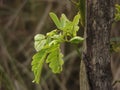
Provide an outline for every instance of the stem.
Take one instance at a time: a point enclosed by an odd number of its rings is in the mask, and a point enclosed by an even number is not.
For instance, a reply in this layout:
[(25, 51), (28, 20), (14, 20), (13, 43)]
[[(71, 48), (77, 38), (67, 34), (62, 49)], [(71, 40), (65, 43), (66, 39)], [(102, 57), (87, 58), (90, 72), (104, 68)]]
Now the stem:
[(78, 50), (81, 50), (77, 47), (76, 46), (76, 50), (79, 56), (80, 58), (81, 56), (81, 52)]
[(75, 48), (77, 52), (80, 59), (80, 66), (81, 64), (81, 54), (80, 50), (76, 44), (75, 47)]

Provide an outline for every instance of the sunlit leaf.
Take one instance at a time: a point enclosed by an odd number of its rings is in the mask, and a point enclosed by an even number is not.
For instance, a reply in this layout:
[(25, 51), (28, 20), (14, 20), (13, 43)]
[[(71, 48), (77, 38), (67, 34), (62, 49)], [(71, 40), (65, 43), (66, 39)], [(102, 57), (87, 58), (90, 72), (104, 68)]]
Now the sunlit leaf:
[(53, 50), (55, 51), (53, 51), (49, 54), (47, 58), (46, 63), (49, 63), (49, 67), (51, 68), (52, 72), (56, 73), (60, 73), (62, 70), (62, 66), (64, 62), (63, 61), (63, 56), (59, 49), (59, 47), (55, 47), (57, 48)]
[(42, 34), (39, 34), (35, 35), (34, 39), (35, 41), (39, 41), (45, 39), (45, 36)]
[(60, 18), (61, 26), (62, 26), (61, 29), (65, 27), (68, 21), (69, 22), (70, 22), (67, 18), (65, 14), (62, 14)]
[(77, 36), (75, 37), (74, 37), (71, 39), (70, 40), (71, 43), (77, 44), (83, 42), (84, 38)]
[(41, 50), (44, 46), (46, 43), (45, 36), (41, 34), (37, 34), (34, 38), (35, 42), (34, 43), (34, 47), (37, 52)]
[(55, 13), (50, 12), (52, 13), (49, 14), (51, 18), (57, 27), (58, 28), (62, 27), (61, 26), (61, 24), (58, 18)]
[(54, 35), (57, 34), (57, 29), (53, 30), (52, 31), (47, 33), (46, 35), (49, 36), (49, 37)]
[(47, 55), (46, 50), (45, 51), (44, 49), (40, 51), (35, 54), (32, 59), (33, 59), (32, 64), (31, 62), (32, 68), (33, 73), (34, 71), (35, 80), (34, 78), (33, 82), (39, 83), (41, 75), (42, 69), (46, 55)]
[(115, 16), (114, 20), (115, 18), (115, 21), (119, 21), (120, 19), (120, 5), (116, 4), (115, 6), (116, 10)]
[(80, 18), (80, 14), (79, 13), (74, 17), (73, 22), (74, 25), (78, 25), (79, 23)]

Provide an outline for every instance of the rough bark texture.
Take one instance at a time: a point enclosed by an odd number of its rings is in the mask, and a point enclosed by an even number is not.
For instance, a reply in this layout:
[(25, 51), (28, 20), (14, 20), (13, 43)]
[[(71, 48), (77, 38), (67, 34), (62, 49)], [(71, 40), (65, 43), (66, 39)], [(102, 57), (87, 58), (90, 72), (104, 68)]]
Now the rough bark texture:
[(90, 87), (90, 90), (113, 90), (112, 87), (111, 82), (112, 84), (112, 77), (110, 65), (110, 55), (109, 48), (110, 44), (109, 44), (110, 39), (110, 35), (111, 25), (113, 17), (113, 5), (114, 0), (87, 0), (87, 20), (86, 25), (85, 38), (86, 38), (85, 42), (85, 46), (83, 54), (83, 58), (86, 68), (86, 70), (88, 78), (88, 82)]

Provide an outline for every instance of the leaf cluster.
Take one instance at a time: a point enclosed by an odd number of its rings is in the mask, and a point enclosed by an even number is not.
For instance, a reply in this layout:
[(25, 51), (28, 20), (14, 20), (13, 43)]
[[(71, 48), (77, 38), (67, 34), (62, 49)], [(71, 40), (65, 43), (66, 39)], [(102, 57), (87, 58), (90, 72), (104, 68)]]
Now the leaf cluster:
[(110, 51), (113, 52), (120, 52), (120, 43), (113, 41), (110, 43)]
[(116, 4), (115, 7), (116, 9), (115, 18), (114, 17), (115, 21), (120, 21), (120, 5)]
[(51, 18), (55, 24), (57, 28), (58, 29), (55, 29), (50, 32), (49, 32), (45, 35), (41, 34), (37, 34), (34, 38), (34, 44), (35, 50), (38, 52), (33, 56), (33, 60), (31, 64), (32, 64), (32, 71), (34, 72), (35, 80), (34, 78), (33, 82), (39, 83), (40, 78), (42, 70), (42, 69), (44, 62), (49, 64), (49, 66), (51, 69), (53, 73), (60, 73), (62, 70), (62, 66), (64, 63), (63, 58), (63, 54), (61, 52), (60, 45), (65, 42), (74, 43), (72, 44), (77, 44), (81, 43), (84, 39), (81, 37), (77, 36), (77, 32), (79, 29), (79, 25), (78, 27), (79, 21), (81, 18), (79, 13), (74, 17), (73, 21), (71, 21), (64, 15), (66, 14), (62, 14), (59, 20), (57, 16), (57, 15), (51, 12), (50, 14), (49, 14)]

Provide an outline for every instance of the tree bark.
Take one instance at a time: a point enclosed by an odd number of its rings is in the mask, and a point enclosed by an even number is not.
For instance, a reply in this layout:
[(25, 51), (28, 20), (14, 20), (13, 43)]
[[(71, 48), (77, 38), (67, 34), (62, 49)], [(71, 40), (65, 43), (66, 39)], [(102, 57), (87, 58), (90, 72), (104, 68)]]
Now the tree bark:
[(83, 53), (83, 60), (85, 64), (88, 81), (89, 87), (90, 90), (113, 90), (112, 87), (111, 82), (112, 84), (112, 77), (110, 65), (110, 36), (111, 26), (113, 18), (114, 11), (113, 8), (114, 4), (114, 0), (87, 0), (87, 17), (85, 33), (85, 45)]

